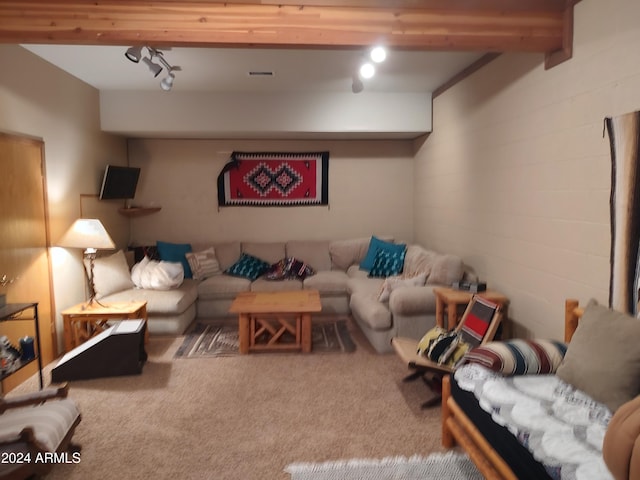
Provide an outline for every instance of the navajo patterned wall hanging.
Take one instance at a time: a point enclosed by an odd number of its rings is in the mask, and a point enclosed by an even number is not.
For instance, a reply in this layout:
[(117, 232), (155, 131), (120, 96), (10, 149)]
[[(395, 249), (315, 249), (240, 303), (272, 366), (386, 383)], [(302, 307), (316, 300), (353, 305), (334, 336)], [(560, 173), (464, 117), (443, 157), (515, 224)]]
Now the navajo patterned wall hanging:
[(233, 152), (230, 160), (223, 168), (217, 180), (219, 206), (305, 206), (328, 205), (328, 170), (329, 152), (301, 153)]
[(638, 309), (638, 276), (640, 272), (640, 161), (640, 111), (606, 119), (605, 120), (610, 141), (612, 168), (610, 207), (611, 211), (611, 227), (610, 280), (609, 307), (623, 312), (636, 314)]

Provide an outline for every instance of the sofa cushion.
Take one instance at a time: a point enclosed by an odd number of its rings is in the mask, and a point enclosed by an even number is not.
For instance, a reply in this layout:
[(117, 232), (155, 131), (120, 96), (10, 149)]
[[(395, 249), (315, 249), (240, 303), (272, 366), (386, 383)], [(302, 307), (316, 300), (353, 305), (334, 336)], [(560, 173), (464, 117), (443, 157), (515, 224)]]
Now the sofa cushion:
[(337, 270), (331, 271), (324, 270), (318, 272), (314, 275), (305, 279), (303, 283), (303, 289), (309, 289), (318, 290), (321, 295), (326, 294), (347, 294), (347, 283), (348, 277), (345, 272)]
[(364, 276), (349, 277), (349, 278), (346, 284), (348, 294), (363, 293), (373, 296), (377, 299), (378, 296), (384, 282), (384, 279), (378, 278), (370, 278), (366, 276), (366, 271)]
[(614, 412), (619, 406), (640, 394), (640, 350), (637, 346), (637, 342), (640, 337), (640, 321), (636, 318), (599, 305), (593, 299), (587, 306), (569, 345), (563, 361), (557, 371), (558, 377), (578, 389), (583, 391), (597, 401), (605, 404)]
[[(94, 260), (93, 275), (93, 280), (96, 299), (100, 299), (104, 297), (120, 291), (129, 289), (134, 287), (127, 261), (123, 251), (119, 250), (114, 254), (97, 258)], [(90, 267), (89, 262), (85, 261), (85, 268), (89, 271)]]
[(286, 255), (289, 257), (294, 257), (304, 262), (316, 271), (331, 270), (331, 258), (329, 252), (329, 241), (291, 241), (286, 243)]
[(198, 284), (198, 297), (202, 300), (229, 299), (233, 299), (238, 293), (250, 291), (251, 285), (251, 281), (245, 278), (237, 277), (224, 274), (210, 277)]
[(431, 267), (430, 273), (427, 279), (427, 284), (450, 285), (454, 282), (459, 281), (464, 273), (462, 261), (460, 257), (450, 254), (440, 254), (436, 256)]
[(213, 275), (221, 274), (222, 272), (215, 251), (214, 247), (210, 247), (204, 250), (196, 252), (190, 252), (185, 255), (192, 271), (193, 278), (197, 280), (202, 280)]
[(360, 264), (360, 268), (369, 272), (374, 265), (377, 254), (381, 250), (390, 253), (388, 254), (400, 253), (404, 253), (406, 246), (405, 244), (396, 244), (382, 240), (372, 235), (365, 257)]
[(180, 262), (183, 266), (185, 278), (192, 278), (192, 272), (186, 257), (186, 253), (191, 252), (192, 248), (190, 244), (180, 244), (161, 241), (156, 242), (159, 256), (162, 261), (173, 262)]
[(285, 242), (242, 242), (242, 252), (261, 259), (271, 264), (275, 263), (286, 256)]
[(425, 272), (412, 277), (398, 276), (391, 276), (385, 279), (378, 295), (378, 300), (382, 302), (387, 302), (392, 291), (400, 288), (412, 286), (425, 286), (426, 276)]
[(426, 250), (418, 245), (409, 245), (406, 250), (403, 271), (404, 274), (408, 276), (414, 276), (418, 274), (423, 273), (429, 276), (433, 263), (438, 255), (436, 252)]
[(266, 292), (277, 291), (300, 290), (302, 289), (302, 281), (297, 279), (285, 279), (277, 281), (270, 280), (263, 278), (259, 278), (252, 282), (250, 288), (251, 292)]
[(240, 257), (242, 252), (241, 247), (241, 243), (238, 241), (233, 241), (231, 242), (220, 242), (213, 245), (220, 268), (224, 271), (236, 262)]
[[(329, 251), (333, 268), (345, 271), (352, 265), (358, 264), (364, 259), (368, 249), (372, 237), (363, 237), (361, 238), (333, 241), (329, 245)], [(394, 238), (386, 236), (377, 236), (381, 240), (392, 242)]]
[(350, 307), (353, 316), (373, 330), (388, 330), (392, 326), (391, 317), (391, 313), (385, 304), (379, 302), (375, 296), (367, 293), (353, 293), (350, 298)]
[(244, 278), (253, 281), (255, 280), (269, 269), (270, 264), (259, 258), (243, 252), (239, 260), (223, 272), (226, 274)]
[(436, 299), (431, 286), (409, 286), (395, 290), (390, 294), (389, 301), (389, 308), (393, 315), (409, 316), (416, 315), (424, 315), (430, 312), (435, 313)]
[(198, 282), (192, 279), (185, 279), (183, 283), (177, 288), (169, 290), (156, 290), (132, 288), (128, 290), (115, 293), (102, 299), (105, 302), (116, 302), (147, 301), (147, 314), (176, 314), (181, 313), (188, 309), (196, 300), (198, 296)]

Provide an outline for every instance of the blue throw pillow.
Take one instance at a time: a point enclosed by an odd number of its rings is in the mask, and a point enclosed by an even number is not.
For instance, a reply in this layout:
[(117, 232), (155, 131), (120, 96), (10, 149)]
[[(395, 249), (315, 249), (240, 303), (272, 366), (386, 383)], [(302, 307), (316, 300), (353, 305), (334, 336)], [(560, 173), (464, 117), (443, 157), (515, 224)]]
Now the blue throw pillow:
[(379, 249), (376, 254), (373, 265), (369, 272), (369, 277), (380, 277), (385, 278), (393, 275), (397, 275), (401, 273), (403, 269), (405, 255), (406, 249), (400, 250), (387, 250)]
[(235, 276), (246, 278), (252, 281), (254, 281), (268, 270), (271, 266), (270, 264), (258, 258), (248, 254), (243, 253), (238, 261), (228, 268), (224, 273)]
[(395, 252), (403, 252), (407, 249), (405, 244), (395, 244), (381, 240), (372, 235), (367, 253), (359, 267), (363, 270), (370, 271), (373, 266), (377, 252), (380, 250)]
[(179, 262), (183, 265), (185, 276), (185, 278), (192, 278), (192, 271), (185, 255), (193, 250), (190, 244), (178, 244), (160, 241), (156, 241), (156, 246), (160, 260), (171, 262)]

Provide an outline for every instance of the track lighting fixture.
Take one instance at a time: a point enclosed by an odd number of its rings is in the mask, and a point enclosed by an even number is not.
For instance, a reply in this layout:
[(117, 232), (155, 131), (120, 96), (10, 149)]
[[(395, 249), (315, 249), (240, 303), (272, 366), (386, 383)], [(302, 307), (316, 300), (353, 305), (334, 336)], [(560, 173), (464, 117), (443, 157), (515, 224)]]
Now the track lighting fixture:
[(144, 47), (138, 46), (139, 47), (132, 46), (125, 52), (125, 56), (131, 61), (137, 64), (140, 60), (142, 55), (142, 48)]
[[(141, 60), (145, 63), (155, 78), (162, 72), (163, 68), (167, 70), (167, 76), (162, 79), (160, 83), (161, 88), (165, 91), (169, 91), (172, 89), (175, 78), (174, 71), (181, 71), (181, 67), (170, 65), (164, 57), (163, 51), (147, 46), (132, 46), (125, 53), (126, 58), (135, 63), (137, 63)], [(146, 48), (148, 52), (148, 56), (142, 56), (142, 50)], [(154, 62), (155, 59), (159, 63)]]
[(359, 67), (356, 74), (353, 75), (352, 82), (352, 93), (360, 93), (364, 88), (363, 80), (367, 80), (375, 76), (376, 68), (373, 63), (382, 63), (386, 58), (386, 51), (384, 47), (380, 46), (377, 46), (368, 51), (368, 58), (363, 58), (362, 62)]
[(151, 58), (149, 57), (143, 57), (142, 60), (148, 67), (154, 77), (157, 77), (160, 73), (162, 71), (163, 67), (153, 62)]

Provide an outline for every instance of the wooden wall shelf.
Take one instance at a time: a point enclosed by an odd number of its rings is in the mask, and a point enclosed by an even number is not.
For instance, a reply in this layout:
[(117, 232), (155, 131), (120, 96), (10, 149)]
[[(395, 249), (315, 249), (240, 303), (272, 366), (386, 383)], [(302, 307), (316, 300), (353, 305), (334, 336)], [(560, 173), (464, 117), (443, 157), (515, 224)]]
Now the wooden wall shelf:
[(160, 211), (162, 207), (136, 207), (124, 208), (125, 207), (117, 209), (119, 213), (125, 216), (131, 217), (135, 217), (147, 215)]

